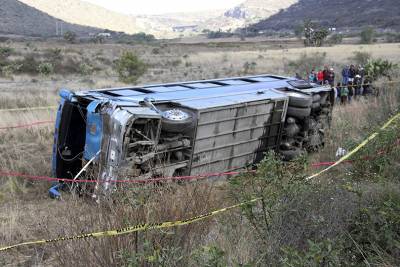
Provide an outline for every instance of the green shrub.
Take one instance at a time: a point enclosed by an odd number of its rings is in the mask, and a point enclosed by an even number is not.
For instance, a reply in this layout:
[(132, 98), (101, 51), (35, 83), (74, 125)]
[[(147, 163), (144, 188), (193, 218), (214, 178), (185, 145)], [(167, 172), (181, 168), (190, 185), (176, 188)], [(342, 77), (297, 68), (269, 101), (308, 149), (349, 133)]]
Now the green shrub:
[(375, 33), (374, 29), (371, 27), (367, 27), (363, 29), (360, 34), (361, 39), (361, 43), (364, 44), (369, 44), (373, 42)]
[(79, 66), (79, 73), (82, 75), (89, 75), (93, 73), (94, 71), (94, 67), (91, 65), (87, 63), (81, 63)]
[(135, 84), (140, 77), (146, 72), (147, 68), (146, 64), (141, 61), (135, 54), (129, 51), (125, 51), (121, 56), (116, 62), (115, 67), (121, 81), (127, 83), (131, 83)]
[(288, 62), (287, 66), (285, 66), (287, 72), (305, 74), (309, 72), (313, 69), (317, 70), (317, 69), (322, 67), (326, 62), (326, 54), (325, 52), (321, 53), (320, 52), (316, 52), (309, 55), (303, 52), (297, 60), (292, 60)]
[(219, 248), (216, 246), (205, 246), (201, 248), (196, 250), (191, 256), (192, 260), (193, 259), (197, 266), (212, 267), (223, 267), (227, 266), (227, 263), (224, 257), (225, 255), (224, 251)]
[(13, 48), (9, 47), (0, 47), (0, 59), (2, 58), (6, 58), (13, 54), (16, 51)]
[(254, 73), (256, 69), (257, 63), (255, 62), (245, 62), (243, 66), (243, 72), (245, 75), (250, 73)]
[(320, 267), (318, 266), (332, 267), (341, 266), (343, 260), (340, 254), (342, 253), (341, 249), (336, 248), (331, 240), (329, 239), (319, 242), (314, 242), (308, 239), (308, 247), (306, 250), (300, 251), (293, 248), (292, 247), (282, 248), (284, 254), (281, 260), (283, 266), (288, 267), (302, 267), (306, 266), (311, 267)]
[(386, 41), (389, 43), (399, 43), (400, 41), (400, 34), (398, 33), (388, 33), (386, 37)]
[(50, 62), (54, 63), (57, 62), (61, 62), (63, 59), (62, 49), (60, 48), (51, 48), (53, 49), (48, 49), (43, 56), (45, 58)]
[(365, 69), (366, 73), (371, 79), (375, 80), (381, 77), (386, 77), (390, 79), (391, 79), (391, 75), (394, 70), (398, 68), (398, 65), (387, 60), (379, 59), (373, 59), (375, 60), (371, 60), (365, 65)]
[(66, 40), (69, 43), (73, 43), (75, 42), (77, 37), (76, 33), (71, 31), (66, 31), (68, 32), (65, 32), (63, 37), (65, 41)]
[(30, 54), (26, 54), (23, 59), (16, 62), (17, 64), (21, 65), (19, 72), (29, 74), (37, 74), (38, 72), (38, 67), (40, 63), (36, 58), (37, 58), (37, 55), (33, 53), (28, 53)]
[(343, 35), (341, 34), (335, 34), (337, 33), (333, 34), (329, 37), (328, 42), (331, 44), (341, 44), (343, 40)]
[(21, 65), (13, 64), (9, 65), (7, 65), (2, 67), (1, 70), (1, 74), (6, 77), (12, 77), (15, 73), (19, 71), (21, 67)]
[(47, 62), (43, 62), (39, 64), (37, 68), (38, 73), (44, 76), (47, 76), (53, 73), (54, 73), (54, 67), (51, 63)]
[(371, 54), (367, 52), (355, 51), (353, 54), (353, 56), (349, 58), (354, 64), (361, 65), (366, 65), (371, 58)]
[(350, 228), (349, 235), (354, 243), (351, 247), (352, 253), (355, 257), (354, 261), (359, 263), (368, 262), (372, 265), (379, 266), (399, 266), (400, 262), (400, 193), (389, 188), (385, 188), (383, 193), (375, 200), (360, 209), (359, 214), (352, 222)]

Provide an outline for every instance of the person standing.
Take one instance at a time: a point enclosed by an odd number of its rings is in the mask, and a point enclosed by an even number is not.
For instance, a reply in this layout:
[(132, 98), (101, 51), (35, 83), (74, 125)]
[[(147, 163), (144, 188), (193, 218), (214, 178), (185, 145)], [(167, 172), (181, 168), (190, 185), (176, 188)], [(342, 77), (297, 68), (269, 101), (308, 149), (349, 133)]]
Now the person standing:
[(317, 80), (317, 79), (314, 69), (309, 73), (308, 77), (308, 81), (311, 83), (315, 83)]
[(335, 76), (334, 69), (332, 68), (331, 67), (328, 73), (328, 79), (327, 79), (328, 81), (332, 88), (333, 86), (334, 88)]
[(323, 76), (323, 81), (325, 84), (327, 80), (329, 83), (329, 80), (330, 72), (327, 66), (324, 67)]
[(344, 85), (348, 84), (349, 80), (350, 70), (348, 65), (347, 65), (343, 68), (342, 73), (342, 84)]
[(320, 85), (323, 85), (324, 83), (324, 77), (323, 70), (320, 70), (317, 74), (317, 80)]

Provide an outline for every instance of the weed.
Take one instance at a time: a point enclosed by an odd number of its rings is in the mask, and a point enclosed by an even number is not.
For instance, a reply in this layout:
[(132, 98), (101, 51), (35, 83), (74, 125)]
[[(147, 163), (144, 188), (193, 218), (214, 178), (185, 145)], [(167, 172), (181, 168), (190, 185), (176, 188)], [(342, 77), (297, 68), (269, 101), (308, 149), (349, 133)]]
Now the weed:
[(357, 51), (356, 50), (353, 54), (353, 56), (348, 59), (355, 64), (364, 66), (365, 65), (366, 65), (371, 58), (371, 54), (367, 52)]
[(53, 73), (54, 71), (54, 67), (51, 63), (45, 62), (41, 63), (40, 63), (37, 68), (38, 73), (42, 75), (47, 76)]
[(145, 73), (147, 68), (146, 64), (141, 61), (136, 55), (131, 52), (127, 51), (126, 50), (116, 62), (115, 67), (121, 81), (125, 82), (126, 83), (136, 83), (137, 80)]

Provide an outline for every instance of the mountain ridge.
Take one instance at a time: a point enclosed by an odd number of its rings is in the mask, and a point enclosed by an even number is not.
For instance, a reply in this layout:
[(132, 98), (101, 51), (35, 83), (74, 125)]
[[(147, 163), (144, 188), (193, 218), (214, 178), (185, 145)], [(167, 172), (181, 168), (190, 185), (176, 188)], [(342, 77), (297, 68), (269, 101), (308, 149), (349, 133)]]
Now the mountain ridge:
[(103, 31), (102, 29), (92, 27), (88, 27), (69, 23), (63, 21), (37, 9), (16, 0), (0, 0), (3, 2), (0, 6), (0, 34), (43, 37), (52, 37), (67, 31), (72, 31), (79, 35), (87, 35), (90, 33), (97, 33)]
[(371, 26), (383, 29), (400, 29), (400, 0), (354, 0), (350, 1), (346, 0), (299, 0), (298, 2), (272, 16), (250, 26), (250, 28), (257, 31), (270, 30), (280, 31), (285, 30), (292, 30), (306, 19), (310, 19), (326, 27), (343, 28), (359, 28), (367, 26)]

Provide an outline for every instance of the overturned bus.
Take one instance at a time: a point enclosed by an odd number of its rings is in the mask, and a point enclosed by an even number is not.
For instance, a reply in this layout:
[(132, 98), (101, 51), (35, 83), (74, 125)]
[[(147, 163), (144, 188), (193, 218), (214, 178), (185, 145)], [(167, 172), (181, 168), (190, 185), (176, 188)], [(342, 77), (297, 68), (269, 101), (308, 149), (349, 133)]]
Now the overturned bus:
[(252, 76), (132, 87), (103, 89), (75, 92), (60, 90), (61, 99), (56, 121), (54, 141), (52, 166), (54, 177), (73, 178), (90, 161), (90, 169), (93, 179), (98, 180), (98, 187), (106, 191), (113, 188), (115, 179), (142, 179), (222, 172), (243, 168), (259, 162), (268, 150), (278, 150), (286, 160), (290, 160), (305, 151), (313, 151), (323, 145), (324, 133), (330, 123), (333, 97), (331, 88), (291, 78), (269, 75)]

